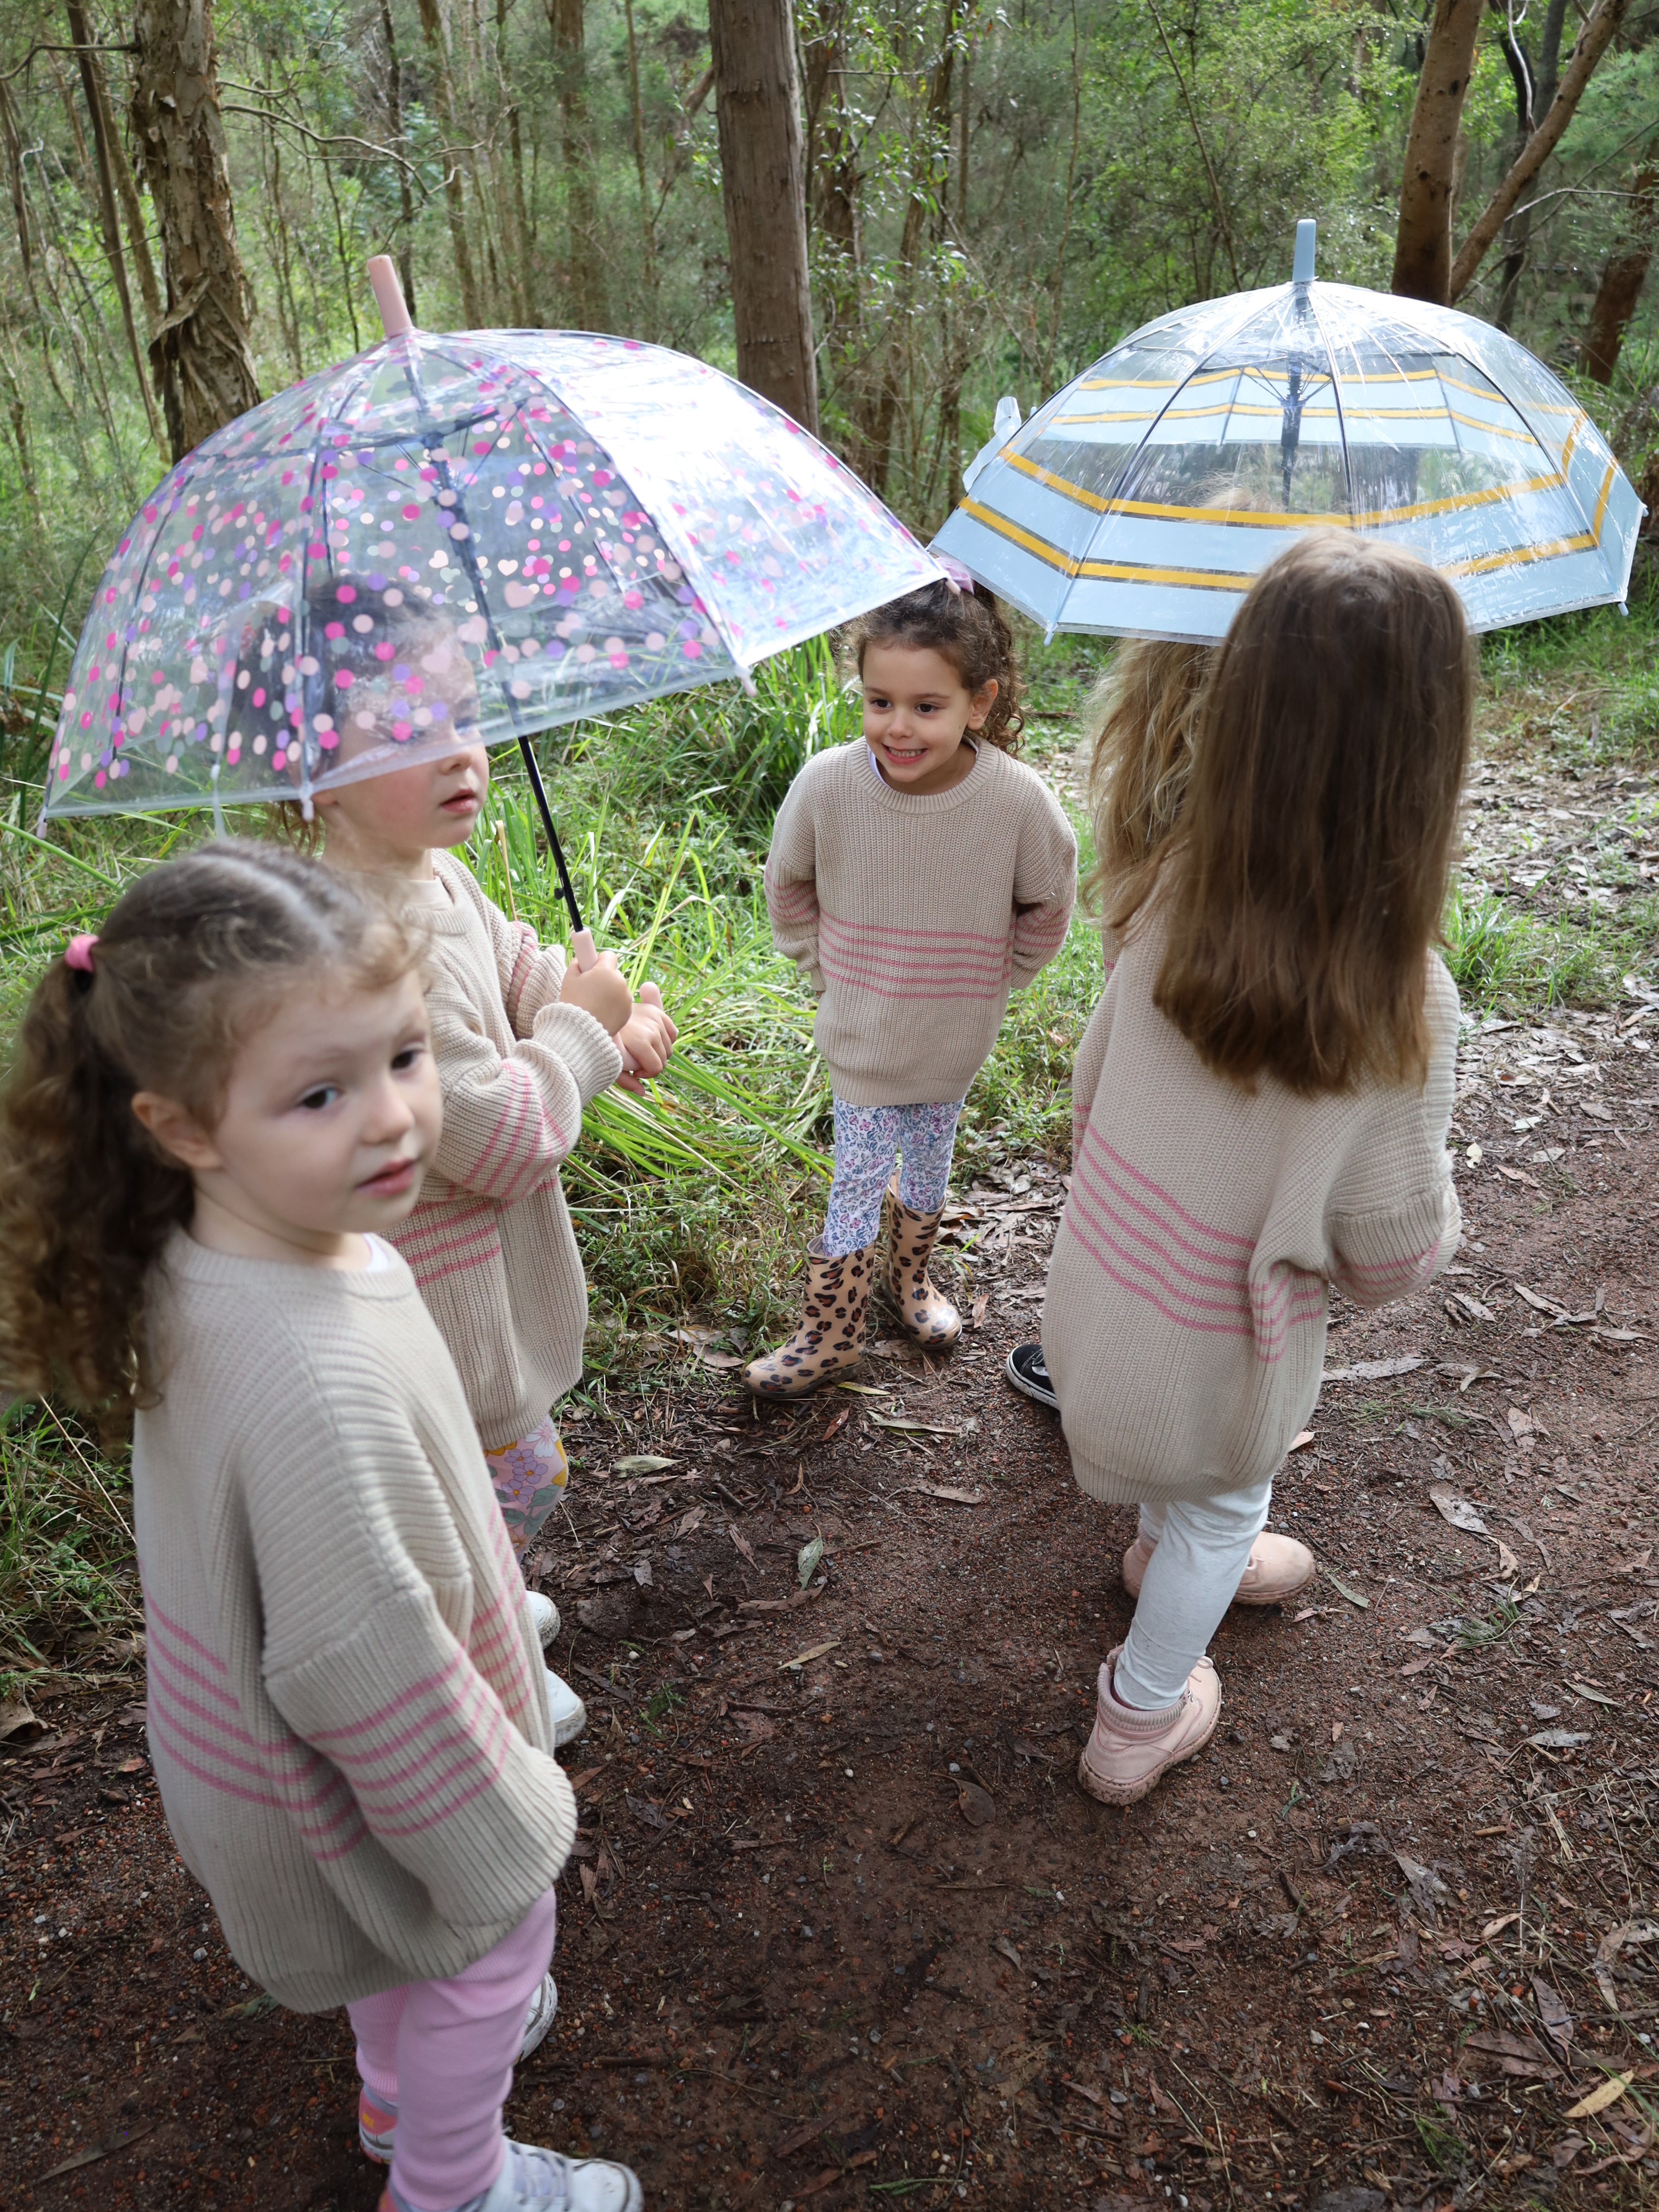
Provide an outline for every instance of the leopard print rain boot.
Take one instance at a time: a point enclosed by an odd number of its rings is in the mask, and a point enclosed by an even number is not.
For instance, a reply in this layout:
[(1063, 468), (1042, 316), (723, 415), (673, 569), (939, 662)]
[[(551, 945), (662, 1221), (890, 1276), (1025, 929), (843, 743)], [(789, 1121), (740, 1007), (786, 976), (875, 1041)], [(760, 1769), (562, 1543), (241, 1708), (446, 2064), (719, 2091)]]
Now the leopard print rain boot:
[(794, 1334), (779, 1348), (750, 1362), (743, 1373), (746, 1385), (756, 1396), (781, 1400), (802, 1396), (858, 1364), (865, 1338), (867, 1308), (874, 1276), (876, 1246), (872, 1244), (843, 1256), (831, 1257), (809, 1249), (803, 1317)]
[(930, 1282), (927, 1268), (943, 1215), (916, 1213), (900, 1201), (895, 1187), (890, 1187), (885, 1197), (888, 1237), (883, 1278), (906, 1334), (926, 1347), (944, 1348), (955, 1343), (962, 1334), (962, 1317), (951, 1302)]

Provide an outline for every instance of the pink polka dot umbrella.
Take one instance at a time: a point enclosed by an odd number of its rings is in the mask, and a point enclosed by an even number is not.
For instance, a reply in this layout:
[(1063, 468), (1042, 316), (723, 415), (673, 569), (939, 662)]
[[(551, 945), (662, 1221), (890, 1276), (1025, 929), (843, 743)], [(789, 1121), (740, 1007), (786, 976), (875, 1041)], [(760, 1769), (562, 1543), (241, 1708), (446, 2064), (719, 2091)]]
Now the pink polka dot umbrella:
[[(297, 799), (469, 744), (520, 741), (533, 772), (533, 733), (709, 682), (748, 677), (756, 662), (941, 575), (939, 566), (854, 475), (787, 415), (707, 363), (654, 345), (579, 332), (495, 331), (441, 336), (410, 327), (388, 262), (370, 264), (389, 336), (349, 362), (302, 381), (218, 431), (174, 467), (131, 523), (104, 574), (77, 647), (47, 770), (47, 817)], [(556, 838), (562, 888), (580, 926)]]

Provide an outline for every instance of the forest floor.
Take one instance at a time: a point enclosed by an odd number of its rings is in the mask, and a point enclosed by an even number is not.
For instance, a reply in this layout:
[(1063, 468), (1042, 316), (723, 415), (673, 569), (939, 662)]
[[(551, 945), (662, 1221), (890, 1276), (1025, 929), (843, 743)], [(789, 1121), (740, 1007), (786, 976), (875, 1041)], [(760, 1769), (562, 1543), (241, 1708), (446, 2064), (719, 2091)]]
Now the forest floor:
[[(567, 1754), (583, 1811), (576, 1857), (561, 1887), (560, 2021), (517, 2079), (508, 2123), (520, 2138), (628, 2159), (656, 2209), (978, 2203), (1013, 2212), (1297, 2204), (1309, 2211), (1646, 2202), (1659, 2175), (1659, 1543), (1652, 1482), (1659, 1421), (1659, 1097), (1649, 1046), (1659, 1002), (1637, 983), (1615, 1010), (1470, 1028), (1454, 1133), (1467, 1241), (1431, 1293), (1370, 1317), (1335, 1302), (1325, 1392), (1278, 1486), (1273, 1520), (1316, 1547), (1320, 1580), (1294, 1607), (1231, 1615), (1215, 1643), (1224, 1706), (1214, 1742), (1139, 1807), (1103, 1808), (1075, 1784), (1098, 1662), (1130, 1619), (1116, 1565), (1133, 1521), (1077, 1493), (1055, 1421), (1006, 1386), (1001, 1356), (1035, 1328), (1063, 1180), (1042, 1159), (964, 1176), (946, 1266), (974, 1323), (954, 1356), (932, 1362), (881, 1336), (856, 1381), (797, 1408), (752, 1407), (732, 1386), (741, 1347), (699, 1329), (633, 1346), (641, 1369), (571, 1425), (569, 1522), (534, 1564), (566, 1614), (556, 1662), (588, 1699), (588, 1733)], [(351, 2046), (343, 2016), (289, 2014), (245, 1983), (171, 1845), (147, 1765), (137, 1667), (32, 1698), (39, 1724), (0, 1743), (7, 1856), (0, 1926), (0, 2202), (9, 2207), (371, 2208), (379, 2182), (356, 2150)], [(1573, 793), (1498, 767), (1486, 785), (1491, 847), (1507, 809), (1572, 827)]]

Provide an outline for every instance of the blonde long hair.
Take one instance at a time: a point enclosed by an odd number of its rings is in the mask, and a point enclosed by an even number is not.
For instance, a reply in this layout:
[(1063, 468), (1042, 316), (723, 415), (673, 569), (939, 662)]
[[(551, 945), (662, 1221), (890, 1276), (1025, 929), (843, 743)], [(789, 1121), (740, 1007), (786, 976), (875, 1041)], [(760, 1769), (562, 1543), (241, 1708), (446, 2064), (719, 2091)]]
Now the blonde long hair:
[(1162, 849), (1180, 817), (1193, 760), (1192, 728), (1200, 692), (1217, 656), (1212, 646), (1152, 640), (1129, 640), (1119, 647), (1110, 668), (1091, 693), (1084, 709), (1085, 735), (1094, 731), (1086, 794), (1093, 823), (1096, 862), (1085, 888), (1101, 902), (1109, 927), (1121, 927), (1120, 908), (1133, 914), (1159, 863)]

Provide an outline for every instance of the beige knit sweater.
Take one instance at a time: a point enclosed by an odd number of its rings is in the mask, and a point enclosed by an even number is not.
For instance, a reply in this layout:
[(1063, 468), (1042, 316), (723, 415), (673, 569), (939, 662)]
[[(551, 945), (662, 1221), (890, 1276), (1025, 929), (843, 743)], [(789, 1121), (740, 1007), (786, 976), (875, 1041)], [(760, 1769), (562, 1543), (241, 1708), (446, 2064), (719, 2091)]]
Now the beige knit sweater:
[(181, 1856), (211, 1895), (231, 1950), (247, 1975), (298, 2010), (325, 2009), (412, 1978), (447, 1978), (480, 1958), (514, 1927), (559, 1875), (575, 1834), (573, 1792), (551, 1754), (539, 1646), (455, 1367), (404, 1262), (387, 1248), (380, 1272), (350, 1273), (242, 1259), (205, 1249), (178, 1233), (154, 1276), (150, 1316), (164, 1378), (161, 1403), (137, 1414), (133, 1463), (135, 1521), (148, 1638), (149, 1746), (167, 1815)]
[(1121, 950), (1081, 1044), (1074, 1073), (1073, 1176), (1048, 1280), (1042, 1338), (1079, 1484), (1093, 1498), (1120, 1503), (1200, 1498), (1252, 1486), (1273, 1474), (1316, 1404), (1324, 1359), (1328, 1284), (1369, 1308), (1419, 1290), (1452, 1257), (1462, 1226), (1445, 1142), (1454, 1101), (1458, 994), (1441, 960), (1428, 961), (1432, 1063), (1423, 1090), (1365, 1085), (1350, 1093), (1303, 1099), (1269, 1077), (1252, 1094), (1206, 1070), (1192, 1046), (1152, 1003), (1165, 935), (1155, 918)]
[(795, 779), (778, 814), (765, 871), (766, 896), (776, 944), (798, 963), (820, 998), (814, 1033), (837, 1097), (861, 1105), (949, 1103), (963, 1097), (993, 1048), (1012, 989), (1029, 984), (1064, 941), (1076, 893), (1076, 838), (1059, 802), (1035, 770), (984, 743), (966, 779), (948, 793), (915, 796), (887, 785), (862, 738), (812, 757)]
[(443, 1095), (444, 1133), (419, 1203), (393, 1239), (410, 1266), (459, 1369), (484, 1449), (497, 1452), (530, 1435), (580, 1376), (587, 1310), (586, 1280), (558, 1178), (559, 1164), (576, 1143), (585, 1104), (621, 1073), (620, 1050), (594, 1017), (557, 999), (567, 964), (562, 953), (499, 912), (460, 860), (442, 851), (433, 854), (436, 880), (419, 910), (433, 933), (434, 963), (427, 1000)]

